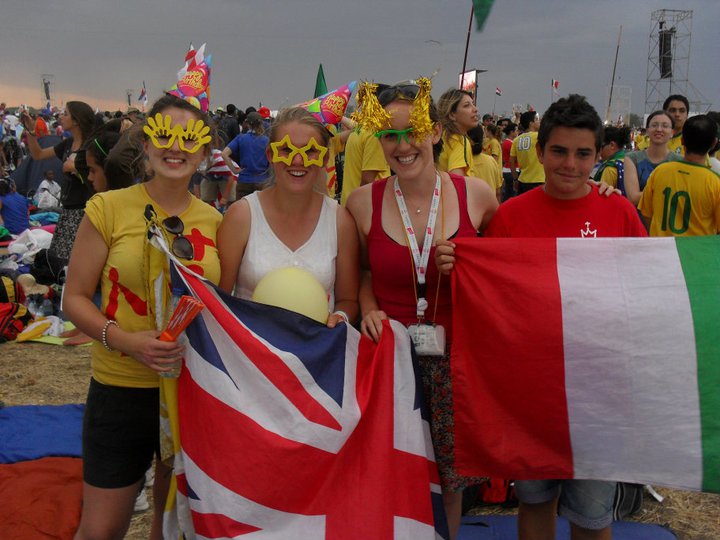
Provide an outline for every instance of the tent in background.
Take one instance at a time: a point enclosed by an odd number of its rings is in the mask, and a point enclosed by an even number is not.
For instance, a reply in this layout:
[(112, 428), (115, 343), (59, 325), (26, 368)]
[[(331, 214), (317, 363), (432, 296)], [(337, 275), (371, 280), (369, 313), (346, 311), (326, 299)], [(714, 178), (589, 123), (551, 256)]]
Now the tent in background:
[[(61, 183), (62, 173), (62, 163), (59, 159), (55, 158), (39, 161), (34, 160), (30, 157), (26, 157), (20, 164), (18, 168), (10, 174), (11, 179), (15, 182), (18, 192), (24, 195), (31, 190), (36, 190), (43, 178), (44, 171), (52, 169), (55, 173), (55, 180)], [(51, 147), (62, 141), (61, 137), (54, 135), (48, 135), (37, 140), (42, 148)]]

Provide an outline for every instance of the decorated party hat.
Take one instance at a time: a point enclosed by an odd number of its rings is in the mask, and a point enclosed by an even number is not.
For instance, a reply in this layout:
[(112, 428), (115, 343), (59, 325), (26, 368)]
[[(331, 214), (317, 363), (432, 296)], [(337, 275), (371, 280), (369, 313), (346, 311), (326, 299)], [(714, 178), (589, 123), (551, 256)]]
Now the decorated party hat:
[(204, 55), (206, 44), (204, 44), (196, 51), (191, 44), (185, 59), (185, 64), (178, 72), (178, 83), (171, 88), (167, 93), (180, 98), (192, 104), (203, 112), (207, 112), (209, 108), (210, 92), (210, 85), (211, 65), (212, 55)]
[(356, 80), (349, 83), (318, 97), (297, 105), (309, 111), (332, 132), (336, 129), (346, 111), (349, 102), (356, 85)]

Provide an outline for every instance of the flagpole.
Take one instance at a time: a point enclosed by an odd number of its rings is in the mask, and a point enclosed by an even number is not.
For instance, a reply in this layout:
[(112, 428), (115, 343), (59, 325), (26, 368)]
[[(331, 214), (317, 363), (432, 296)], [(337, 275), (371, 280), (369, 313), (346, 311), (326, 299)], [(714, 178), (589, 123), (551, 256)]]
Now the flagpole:
[(496, 90), (494, 97), (493, 103), (493, 107), (492, 111), (493, 119), (495, 116), (495, 110), (497, 94), (497, 92)]
[(473, 17), (474, 17), (474, 5), (475, 4), (471, 5), (471, 9), (467, 34), (466, 41), (464, 56), (463, 64), (461, 74), (462, 72), (461, 79), (461, 83), (460, 87), (463, 88), (464, 86), (464, 77), (466, 69), (468, 52), (469, 48), (469, 42), (471, 33)]
[(612, 75), (609, 99), (607, 111), (605, 119), (606, 121), (610, 121), (610, 117), (612, 98), (614, 88), (614, 84), (620, 44), (622, 31), (622, 25), (620, 25), (615, 57)]

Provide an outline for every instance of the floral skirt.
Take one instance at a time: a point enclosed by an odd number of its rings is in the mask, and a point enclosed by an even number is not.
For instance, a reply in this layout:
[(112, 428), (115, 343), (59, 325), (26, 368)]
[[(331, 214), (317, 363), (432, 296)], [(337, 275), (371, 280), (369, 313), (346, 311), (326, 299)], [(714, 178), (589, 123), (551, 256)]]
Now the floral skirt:
[(85, 212), (84, 208), (74, 209), (68, 209), (62, 208), (59, 219), (50, 245), (49, 252), (54, 255), (63, 260), (66, 265), (69, 260), (76, 234)]
[(430, 413), (430, 424), (433, 447), (441, 481), (441, 485), (444, 492), (455, 492), (460, 491), (466, 487), (483, 483), (487, 478), (481, 477), (469, 477), (460, 475), (455, 468), (454, 449), (454, 433), (453, 404), (450, 373), (450, 357), (448, 353), (442, 357), (417, 356), (419, 365), (426, 405)]

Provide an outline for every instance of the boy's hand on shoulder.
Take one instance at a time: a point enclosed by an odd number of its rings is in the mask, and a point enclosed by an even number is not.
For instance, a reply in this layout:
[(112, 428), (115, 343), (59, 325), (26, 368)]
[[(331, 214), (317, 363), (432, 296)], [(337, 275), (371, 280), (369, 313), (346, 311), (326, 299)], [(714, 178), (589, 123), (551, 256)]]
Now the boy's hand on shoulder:
[(622, 192), (618, 189), (602, 181), (598, 182), (593, 180), (588, 180), (588, 184), (594, 185), (598, 187), (598, 191), (599, 195), (603, 195), (609, 197), (614, 194), (622, 195)]

